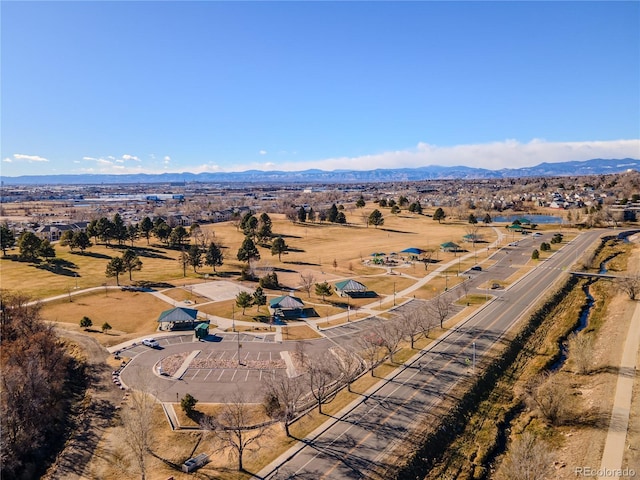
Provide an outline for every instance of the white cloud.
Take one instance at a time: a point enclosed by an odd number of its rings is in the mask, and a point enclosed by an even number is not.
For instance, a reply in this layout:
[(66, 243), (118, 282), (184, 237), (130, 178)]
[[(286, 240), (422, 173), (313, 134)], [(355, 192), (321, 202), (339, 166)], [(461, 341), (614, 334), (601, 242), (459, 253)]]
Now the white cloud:
[(3, 162), (10, 163), (12, 163), (12, 159), (8, 157), (7, 157), (3, 159)]
[(40, 162), (48, 162), (50, 161), (46, 158), (40, 156), (34, 155), (17, 154), (13, 154), (13, 158), (16, 160), (21, 161), (25, 161), (29, 163)]
[(208, 164), (204, 164), (194, 167), (186, 167), (181, 170), (186, 171), (193, 173), (216, 172), (220, 172), (225, 171), (219, 165), (210, 163)]
[(265, 150), (260, 150), (259, 153), (261, 155), (266, 155), (267, 153), (267, 151)]
[(139, 162), (140, 161), (139, 157), (127, 154), (123, 154), (125, 155), (122, 155), (122, 159), (128, 161), (128, 160), (137, 161)]
[(575, 160), (581, 161), (596, 158), (640, 158), (640, 139), (624, 140), (571, 142), (550, 142), (540, 139), (534, 139), (527, 143), (522, 143), (516, 140), (509, 139), (502, 141), (489, 143), (448, 146), (439, 146), (421, 142), (414, 148), (353, 157), (337, 157), (314, 161), (281, 163), (276, 166), (283, 170), (302, 170), (310, 168), (318, 168), (326, 170), (346, 169), (363, 170), (382, 168), (416, 167), (433, 165), (446, 166), (468, 166), (492, 169), (529, 167), (545, 162), (551, 163)]
[(169, 155), (165, 156), (163, 160), (165, 165), (170, 163), (171, 159)]

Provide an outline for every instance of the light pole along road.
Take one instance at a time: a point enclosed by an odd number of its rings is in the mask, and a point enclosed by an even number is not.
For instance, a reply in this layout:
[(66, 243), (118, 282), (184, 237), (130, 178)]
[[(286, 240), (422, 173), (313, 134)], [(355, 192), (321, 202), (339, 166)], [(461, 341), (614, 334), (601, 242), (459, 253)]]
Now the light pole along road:
[[(408, 435), (418, 422), (430, 422), (432, 417), (438, 415), (437, 407), (461, 379), (473, 374), (472, 360), (474, 356), (479, 362), (486, 353), (524, 314), (576, 259), (574, 252), (583, 252), (605, 232), (601, 230), (581, 234), (506, 290), (499, 299), (486, 304), (484, 308), (465, 320), (417, 355), (353, 404), (347, 412), (327, 423), (320, 432), (307, 437), (258, 474), (257, 478), (280, 479), (291, 478), (320, 480), (325, 479), (369, 478), (369, 471), (384, 464), (392, 448)], [(529, 255), (533, 246), (526, 241), (527, 247), (520, 246), (513, 249)]]

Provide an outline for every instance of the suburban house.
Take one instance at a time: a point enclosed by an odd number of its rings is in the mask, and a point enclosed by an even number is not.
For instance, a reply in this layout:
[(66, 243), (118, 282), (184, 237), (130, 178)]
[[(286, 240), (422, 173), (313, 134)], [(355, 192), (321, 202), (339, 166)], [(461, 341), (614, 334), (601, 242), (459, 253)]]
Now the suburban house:
[(72, 224), (58, 224), (44, 225), (39, 227), (34, 230), (35, 235), (39, 237), (42, 240), (47, 240), (51, 242), (58, 241), (64, 233), (66, 231), (70, 230), (75, 232), (80, 231), (86, 232), (88, 222), (80, 222)]

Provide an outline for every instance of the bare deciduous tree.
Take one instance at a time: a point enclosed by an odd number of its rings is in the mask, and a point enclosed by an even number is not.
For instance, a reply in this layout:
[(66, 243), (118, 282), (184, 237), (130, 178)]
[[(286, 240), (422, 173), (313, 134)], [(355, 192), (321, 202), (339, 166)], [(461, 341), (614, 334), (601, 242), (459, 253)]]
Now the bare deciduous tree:
[(411, 347), (413, 350), (415, 342), (423, 333), (423, 321), (422, 317), (424, 314), (418, 307), (404, 312), (400, 315), (399, 322), (405, 336), (409, 338)]
[(389, 357), (389, 362), (394, 363), (393, 355), (397, 351), (398, 347), (404, 336), (404, 333), (402, 327), (398, 322), (391, 320), (379, 322), (373, 329), (374, 333), (378, 336), (381, 345)]
[(569, 386), (562, 383), (557, 375), (547, 372), (536, 377), (527, 388), (528, 392), (528, 396), (533, 405), (538, 408), (543, 417), (555, 425), (559, 425), (566, 421), (573, 407)]
[(216, 416), (205, 416), (200, 425), (205, 429), (211, 431), (220, 444), (221, 448), (229, 450), (232, 455), (237, 458), (237, 467), (239, 471), (244, 471), (243, 461), (246, 453), (259, 448), (259, 442), (265, 433), (265, 426), (256, 426), (254, 415), (251, 408), (244, 400), (238, 391), (231, 397), (230, 402), (224, 404), (221, 411)]
[(622, 277), (617, 280), (617, 283), (620, 290), (627, 294), (630, 300), (635, 300), (640, 293), (640, 275), (636, 275), (634, 276), (626, 277)]
[(593, 338), (585, 333), (578, 334), (573, 332), (568, 339), (568, 348), (569, 358), (575, 367), (577, 372), (581, 374), (586, 374), (589, 370), (589, 369), (593, 355)]
[(443, 327), (443, 322), (448, 316), (451, 310), (451, 297), (447, 294), (443, 294), (436, 297), (429, 302), (428, 307), (430, 311), (438, 320), (441, 328)]
[(354, 352), (340, 347), (338, 354), (338, 360), (337, 365), (341, 381), (347, 386), (347, 390), (351, 393), (351, 384), (357, 377), (362, 370), (362, 363), (359, 357)]
[(129, 396), (128, 404), (121, 410), (120, 415), (124, 431), (123, 440), (127, 447), (129, 452), (138, 468), (142, 480), (146, 479), (147, 471), (147, 459), (153, 439), (152, 431), (153, 419), (153, 412), (155, 404), (155, 398), (147, 392), (147, 388), (150, 384), (150, 379), (141, 376), (137, 383), (141, 390), (133, 390)]
[(500, 480), (533, 480), (553, 477), (553, 460), (552, 451), (546, 443), (529, 432), (525, 432), (513, 441), (510, 445), (499, 468), (497, 478)]
[(336, 387), (335, 383), (339, 376), (337, 365), (334, 357), (319, 356), (309, 357), (308, 373), (311, 392), (317, 403), (318, 407), (318, 412), (322, 414), (322, 405), (331, 400), (334, 396), (336, 391)]
[(313, 273), (309, 273), (305, 274), (300, 274), (300, 289), (306, 292), (307, 293), (309, 298), (311, 297), (310, 293), (311, 289), (315, 283), (316, 279)]
[(304, 392), (304, 385), (298, 378), (291, 378), (286, 375), (275, 375), (263, 377), (266, 385), (266, 391), (264, 401), (266, 411), (268, 415), (282, 422), (287, 436), (290, 436), (289, 426), (294, 419), (297, 411), (300, 400)]
[(380, 338), (374, 333), (370, 332), (356, 339), (356, 348), (358, 348), (362, 356), (366, 361), (372, 377), (375, 376), (374, 370), (379, 361), (379, 357), (381, 342)]

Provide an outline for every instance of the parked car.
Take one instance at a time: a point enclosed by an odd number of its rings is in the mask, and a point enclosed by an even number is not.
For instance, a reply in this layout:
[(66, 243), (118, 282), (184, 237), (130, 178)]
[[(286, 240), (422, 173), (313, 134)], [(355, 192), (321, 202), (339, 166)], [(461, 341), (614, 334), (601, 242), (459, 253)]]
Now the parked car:
[(533, 235), (533, 237), (538, 237), (542, 236), (542, 233), (538, 232), (535, 232)]
[(482, 271), (482, 267), (480, 266), (474, 266), (469, 270), (478, 271)]
[(149, 347), (153, 348), (157, 348), (160, 346), (158, 341), (152, 338), (147, 338), (142, 340), (142, 344)]

